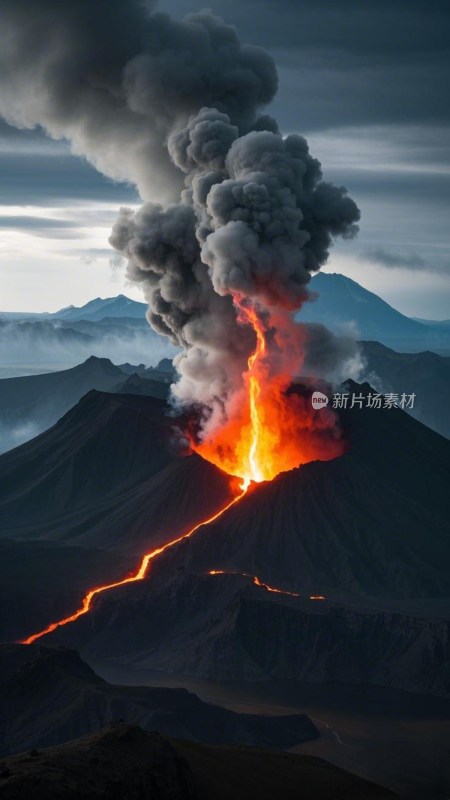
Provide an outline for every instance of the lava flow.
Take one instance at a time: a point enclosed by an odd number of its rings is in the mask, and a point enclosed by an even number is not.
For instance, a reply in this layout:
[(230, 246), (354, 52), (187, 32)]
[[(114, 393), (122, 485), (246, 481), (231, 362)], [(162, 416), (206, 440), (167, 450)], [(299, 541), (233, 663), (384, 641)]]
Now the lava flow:
[(170, 541), (164, 545), (143, 556), (137, 572), (118, 581), (91, 589), (84, 597), (80, 608), (71, 615), (56, 622), (50, 623), (47, 627), (19, 642), (21, 644), (30, 645), (38, 639), (54, 631), (58, 628), (70, 623), (87, 613), (90, 609), (94, 597), (107, 591), (127, 584), (143, 580), (147, 574), (150, 562), (156, 557), (180, 542), (191, 537), (196, 532), (201, 528), (219, 519), (224, 513), (241, 499), (246, 494), (247, 488), (246, 488), (232, 500), (210, 517), (204, 520), (199, 523), (186, 533)]
[[(261, 581), (258, 576), (253, 575), (244, 571), (230, 570), (211, 570), (207, 573), (212, 576), (219, 575), (236, 575), (250, 579), (254, 585), (271, 593), (300, 598), (302, 594), (273, 587)], [(326, 598), (322, 595), (310, 595), (307, 599), (314, 601), (324, 601)]]

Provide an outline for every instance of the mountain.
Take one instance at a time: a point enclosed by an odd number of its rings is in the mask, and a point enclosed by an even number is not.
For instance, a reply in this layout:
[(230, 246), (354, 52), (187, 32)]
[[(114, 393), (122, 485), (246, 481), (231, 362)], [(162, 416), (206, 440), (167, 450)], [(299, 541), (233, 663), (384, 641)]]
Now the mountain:
[(122, 294), (107, 298), (96, 298), (79, 307), (70, 305), (55, 312), (0, 312), (0, 319), (7, 320), (38, 320), (42, 321), (56, 319), (68, 322), (83, 320), (100, 321), (106, 318), (127, 318), (137, 320), (145, 320), (147, 305), (133, 300)]
[[(87, 615), (49, 635), (48, 641), (78, 647), (86, 657), (107, 657), (151, 669), (223, 680), (257, 680), (273, 678), (366, 683), (450, 695), (450, 676), (444, 665), (449, 657), (450, 544), (448, 540), (450, 443), (399, 409), (355, 408), (341, 414), (350, 447), (348, 454), (329, 462), (314, 462), (279, 476), (272, 482), (258, 485), (217, 520), (158, 556), (145, 581), (105, 593)], [(371, 387), (352, 384), (350, 390), (367, 395)], [(251, 582), (254, 575), (266, 586), (283, 590), (275, 593)]]
[(127, 394), (144, 395), (164, 400), (168, 400), (170, 389), (171, 379), (167, 377), (165, 382), (147, 377), (148, 374), (146, 370), (145, 373), (137, 374), (137, 373), (129, 375), (124, 381), (119, 382), (112, 390), (119, 394)]
[(48, 747), (95, 731), (114, 720), (121, 719), (128, 723), (138, 724), (149, 731), (155, 730), (167, 736), (177, 736), (213, 744), (243, 744), (281, 748), (287, 748), (317, 737), (317, 730), (307, 715), (299, 714), (272, 717), (237, 713), (204, 702), (184, 689), (171, 689), (137, 686), (131, 687), (111, 685), (98, 676), (74, 651), (62, 648), (53, 649), (34, 645), (0, 645), (0, 729), (3, 733), (0, 756), (36, 747)]
[(5, 377), (32, 374), (73, 367), (93, 355), (99, 358), (108, 358), (114, 363), (129, 362), (133, 363), (156, 364), (162, 357), (173, 357), (177, 351), (174, 346), (154, 332), (143, 317), (104, 317), (100, 319), (74, 319), (69, 320), (56, 318), (0, 320), (0, 374)]
[(90, 301), (81, 307), (69, 306), (49, 315), (53, 318), (71, 322), (81, 320), (99, 321), (105, 318), (127, 318), (145, 320), (145, 316), (147, 309), (147, 305), (133, 300), (120, 293), (118, 296), (107, 298), (96, 298)]
[(109, 360), (92, 357), (72, 369), (38, 375), (5, 379), (0, 380), (0, 453), (10, 449), (37, 435), (52, 425), (76, 403), (85, 394), (92, 389), (108, 391), (126, 378), (125, 374)]
[(415, 394), (414, 407), (408, 411), (411, 415), (442, 435), (450, 439), (450, 410), (446, 400), (450, 395), (450, 359), (428, 351), (416, 353), (398, 353), (377, 342), (363, 342), (361, 347), (366, 365), (365, 372), (367, 379), (380, 391), (398, 393)]
[(414, 320), (424, 325), (443, 329), (450, 330), (450, 319), (442, 320), (432, 320), (420, 318), (413, 317)]
[(450, 332), (410, 318), (400, 313), (377, 295), (365, 289), (356, 282), (340, 274), (320, 272), (311, 281), (309, 287), (312, 292), (318, 293), (317, 301), (305, 303), (301, 310), (297, 315), (297, 319), (302, 322), (319, 322), (337, 332), (350, 323), (355, 327), (358, 338), (364, 340), (376, 340), (389, 347), (399, 350), (413, 351), (427, 349), (450, 354)]
[(397, 796), (385, 789), (315, 757), (275, 752), (270, 750), (244, 747), (216, 747), (176, 740), (168, 740), (155, 733), (147, 733), (137, 726), (119, 722), (94, 734), (43, 752), (36, 751), (2, 760), (2, 796), (7, 800), (51, 798), (57, 800), (104, 797), (131, 800), (148, 798), (159, 800), (244, 800), (254, 796), (266, 800), (279, 796), (286, 800), (297, 800), (300, 786), (302, 800), (388, 800)]
[[(52, 428), (31, 441), (0, 457), (0, 599), (10, 611), (2, 616), (0, 638), (15, 638), (26, 635), (32, 625), (45, 623), (48, 619), (70, 610), (93, 584), (116, 580), (138, 563), (138, 556), (188, 529), (232, 498), (229, 477), (198, 456), (187, 456), (174, 419), (167, 416), (165, 402), (148, 397), (107, 394), (91, 391)], [(209, 488), (199, 496), (199, 487)]]
[(167, 362), (171, 365), (169, 359), (163, 359), (158, 366), (146, 370), (144, 365), (136, 366), (129, 364), (116, 366), (108, 359), (101, 359), (91, 355), (85, 362), (67, 370), (0, 380), (0, 453), (19, 445), (37, 435), (53, 425), (88, 392), (93, 389), (103, 391), (140, 394), (145, 394), (163, 399), (167, 398), (172, 377), (167, 370)]

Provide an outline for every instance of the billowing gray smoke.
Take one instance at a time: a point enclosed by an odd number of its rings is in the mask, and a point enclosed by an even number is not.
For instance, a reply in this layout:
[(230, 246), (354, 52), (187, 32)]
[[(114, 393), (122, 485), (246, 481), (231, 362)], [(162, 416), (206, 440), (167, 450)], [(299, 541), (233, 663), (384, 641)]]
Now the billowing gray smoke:
[[(255, 342), (253, 331), (239, 322), (239, 306), (252, 303), (266, 329), (272, 368), (276, 373), (280, 339), (295, 350), (298, 342), (316, 357), (320, 375), (328, 370), (335, 379), (353, 363), (355, 354), (347, 339), (343, 344), (319, 327), (294, 326), (293, 314), (308, 297), (307, 287), (311, 274), (326, 262), (333, 236), (353, 236), (360, 213), (343, 188), (323, 182), (320, 163), (310, 155), (306, 140), (297, 134), (282, 138), (273, 119), (260, 113), (273, 97), (278, 83), (272, 59), (262, 49), (241, 44), (234, 30), (208, 12), (192, 15), (179, 22), (136, 0), (44, 1), (3, 0), (0, 15), (1, 113), (13, 124), (31, 127), (40, 123), (53, 137), (68, 137), (75, 151), (84, 155), (108, 176), (136, 183), (145, 202), (137, 213), (122, 209), (109, 241), (128, 261), (128, 278), (141, 285), (149, 304), (149, 321), (156, 330), (184, 348), (177, 365), (181, 377), (173, 392), (180, 401), (200, 403), (211, 411), (213, 420), (227, 410), (239, 392), (247, 360)], [(157, 196), (172, 203), (164, 206), (152, 202)], [(280, 324), (284, 337), (276, 335)]]
[(0, 7), (0, 113), (12, 124), (28, 129), (41, 124), (53, 138), (69, 138), (75, 152), (85, 156), (101, 171), (110, 177), (135, 183), (144, 199), (177, 198), (181, 179), (167, 152), (166, 139), (171, 130), (205, 105), (211, 105), (228, 113), (241, 130), (246, 130), (254, 121), (258, 108), (271, 101), (277, 89), (276, 70), (270, 57), (260, 48), (241, 44), (234, 30), (208, 12), (192, 15), (180, 22), (155, 9), (155, 0), (2, 0)]

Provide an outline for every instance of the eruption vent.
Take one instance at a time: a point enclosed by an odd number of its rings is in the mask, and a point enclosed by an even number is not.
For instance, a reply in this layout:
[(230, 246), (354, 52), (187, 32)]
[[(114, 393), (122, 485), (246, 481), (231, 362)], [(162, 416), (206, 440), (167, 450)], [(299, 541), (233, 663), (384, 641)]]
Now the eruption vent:
[(149, 304), (148, 320), (154, 329), (182, 348), (176, 362), (179, 378), (173, 388), (173, 403), (198, 409), (200, 423), (192, 444), (197, 451), (248, 484), (251, 480), (262, 481), (313, 458), (330, 458), (340, 453), (339, 437), (332, 411), (313, 412), (298, 395), (286, 393), (291, 382), (307, 365), (309, 376), (338, 379), (354, 377), (355, 347), (350, 339), (336, 339), (320, 325), (298, 325), (294, 315), (310, 297), (307, 287), (311, 275), (326, 262), (333, 236), (353, 236), (360, 213), (344, 189), (323, 181), (320, 163), (310, 155), (307, 141), (300, 135), (281, 136), (276, 121), (260, 112), (275, 96), (278, 76), (272, 58), (262, 49), (241, 43), (234, 29), (207, 11), (190, 15), (180, 22), (155, 9), (155, 3), (138, 0), (66, 0), (3, 0), (0, 12), (0, 112), (12, 123), (25, 128), (40, 124), (55, 138), (65, 137), (104, 174), (136, 184), (145, 203), (137, 212), (122, 208), (109, 241), (128, 261), (127, 278), (141, 287)]

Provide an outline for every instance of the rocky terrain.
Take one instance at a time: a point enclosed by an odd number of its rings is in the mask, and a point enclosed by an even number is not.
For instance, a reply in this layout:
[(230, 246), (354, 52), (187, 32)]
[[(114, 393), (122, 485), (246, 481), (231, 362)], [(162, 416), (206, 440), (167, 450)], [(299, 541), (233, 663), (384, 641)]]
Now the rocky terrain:
[(429, 351), (414, 353), (399, 353), (375, 341), (361, 343), (362, 352), (366, 363), (365, 372), (369, 381), (374, 384), (379, 391), (412, 394), (416, 395), (413, 408), (407, 410), (411, 415), (442, 435), (450, 439), (450, 412), (446, 400), (450, 392), (450, 359)]
[(44, 747), (57, 744), (97, 730), (102, 726), (121, 719), (128, 723), (138, 724), (147, 730), (213, 744), (242, 744), (280, 748), (288, 748), (318, 737), (317, 729), (308, 717), (302, 713), (279, 716), (256, 715), (237, 713), (202, 701), (195, 695), (183, 689), (112, 685), (101, 678), (83, 661), (75, 651), (63, 648), (50, 648), (37, 645), (0, 645), (0, 755), (8, 755), (35, 747)]
[(145, 732), (138, 727), (119, 723), (90, 736), (44, 751), (33, 750), (29, 753), (2, 760), (0, 764), (0, 796), (6, 800), (75, 800), (81, 797), (133, 800), (245, 800), (252, 795), (264, 800), (279, 796), (286, 800), (297, 800), (300, 791), (303, 800), (386, 800), (396, 797), (392, 792), (335, 767), (319, 758), (244, 747), (216, 747), (190, 743), (180, 740), (169, 741), (158, 734)]
[[(164, 402), (153, 398), (90, 392), (50, 430), (28, 443), (0, 457), (0, 548), (1, 602), (8, 612), (1, 617), (0, 638), (13, 641), (29, 632), (30, 626), (41, 625), (73, 609), (89, 587), (119, 578), (138, 565), (140, 555), (182, 533), (232, 498), (230, 478), (197, 456), (187, 456), (172, 418), (166, 416)], [(209, 491), (199, 493), (199, 486), (206, 486)]]

